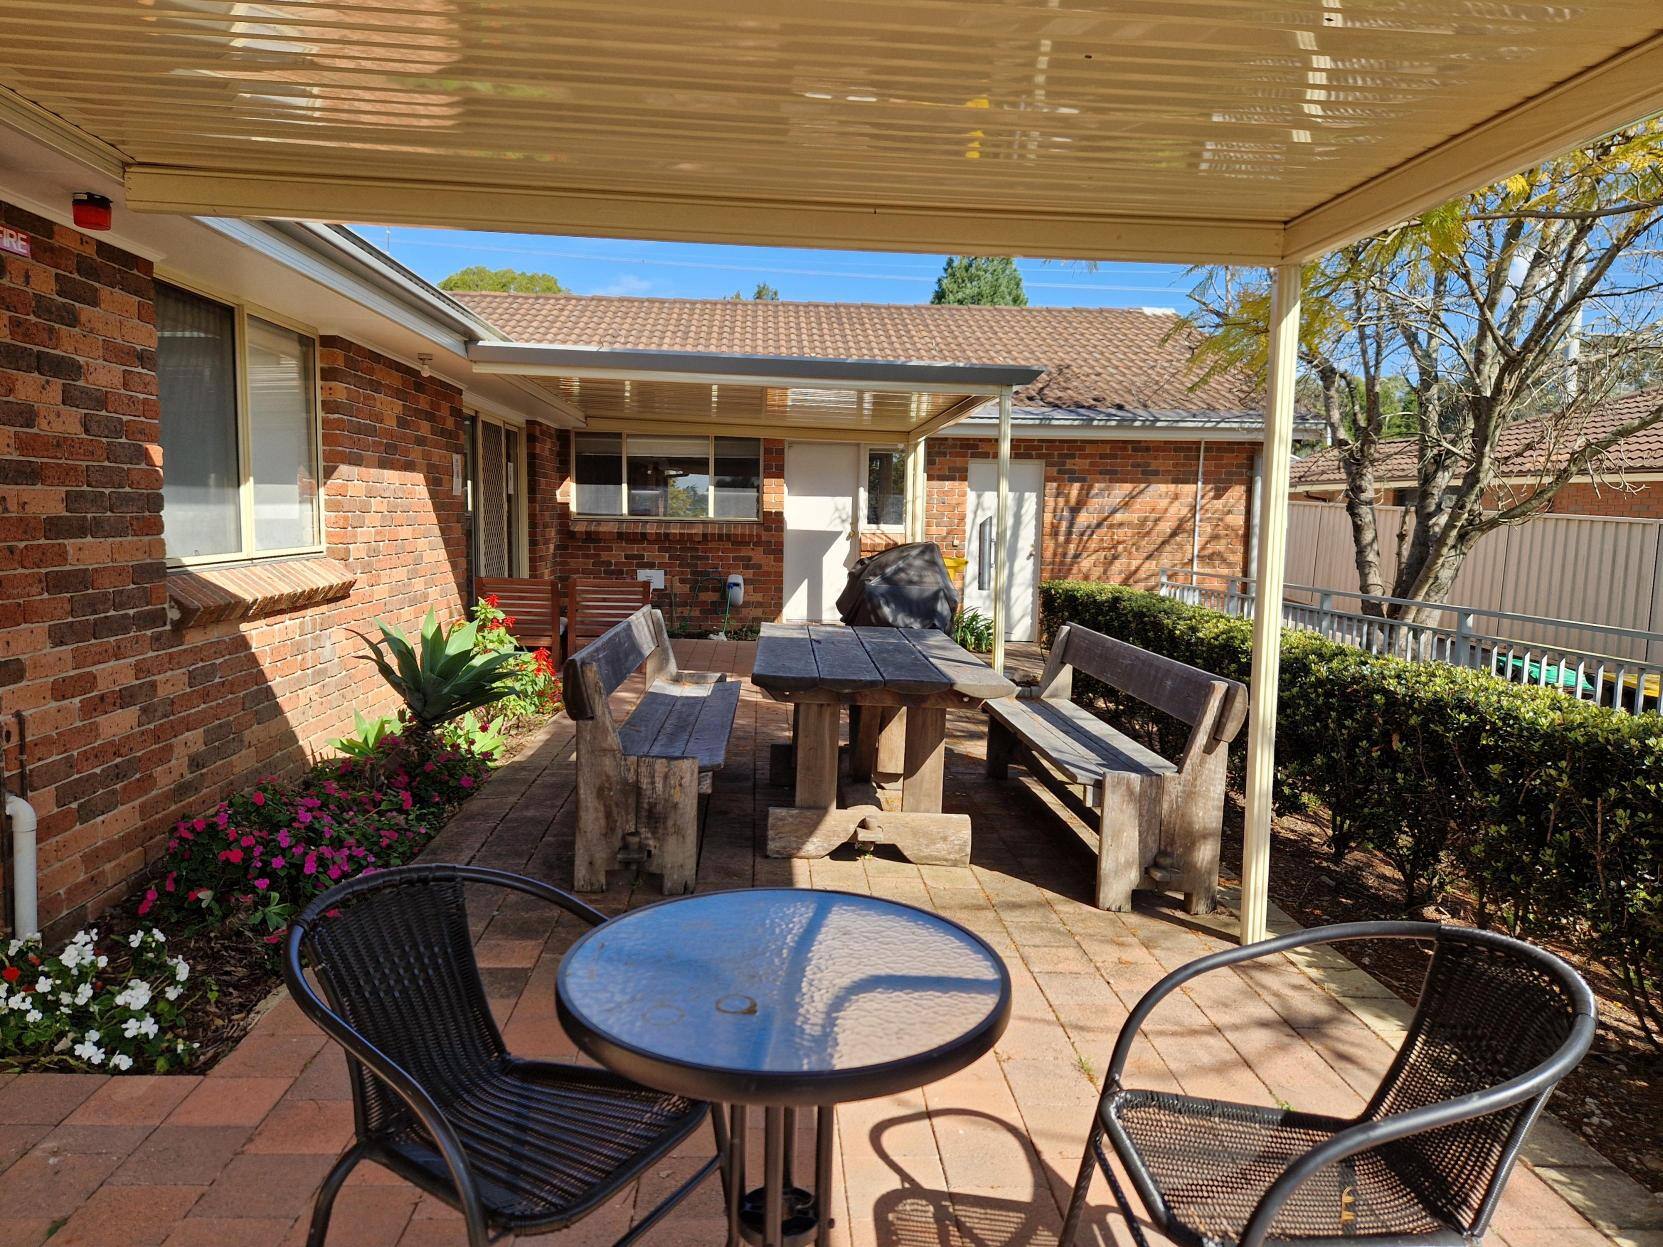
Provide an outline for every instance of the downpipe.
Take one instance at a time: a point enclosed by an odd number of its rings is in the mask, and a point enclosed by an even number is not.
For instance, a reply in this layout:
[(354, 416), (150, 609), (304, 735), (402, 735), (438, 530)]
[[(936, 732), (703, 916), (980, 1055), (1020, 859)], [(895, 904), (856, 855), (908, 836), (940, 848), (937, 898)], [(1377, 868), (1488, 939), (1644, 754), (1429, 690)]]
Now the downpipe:
[(6, 817), (11, 828), (12, 848), (11, 872), (14, 898), (14, 934), (21, 939), (39, 934), (37, 899), (37, 821), (35, 809), (22, 797), (7, 791), (4, 805)]

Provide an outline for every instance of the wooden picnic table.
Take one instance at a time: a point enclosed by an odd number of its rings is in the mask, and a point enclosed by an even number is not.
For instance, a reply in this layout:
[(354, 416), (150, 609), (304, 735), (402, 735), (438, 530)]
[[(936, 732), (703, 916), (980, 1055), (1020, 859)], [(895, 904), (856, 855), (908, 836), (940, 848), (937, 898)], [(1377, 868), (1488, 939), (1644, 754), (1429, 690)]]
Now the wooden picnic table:
[[(769, 810), (769, 856), (820, 857), (852, 838), (896, 845), (912, 861), (933, 864), (968, 864), (970, 816), (942, 812), (946, 716), (948, 708), (976, 709), (986, 701), (1015, 695), (1014, 684), (938, 630), (816, 624), (766, 624), (762, 630), (750, 679), (774, 699), (794, 705), (795, 804)], [(839, 801), (839, 733), (841, 709), (851, 708), (850, 786)]]

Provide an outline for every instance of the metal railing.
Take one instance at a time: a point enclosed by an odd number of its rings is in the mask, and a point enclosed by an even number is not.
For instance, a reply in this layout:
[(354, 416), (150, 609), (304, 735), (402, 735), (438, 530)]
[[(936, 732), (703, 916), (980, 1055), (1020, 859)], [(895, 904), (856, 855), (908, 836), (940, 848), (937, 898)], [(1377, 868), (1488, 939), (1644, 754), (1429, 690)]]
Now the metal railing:
[[(1637, 642), (1647, 655), (1663, 655), (1662, 633), (1288, 583), (1282, 607), (1283, 625), (1317, 633), (1332, 640), (1374, 653), (1420, 662), (1435, 661), (1483, 671), (1507, 681), (1554, 689), (1571, 696), (1629, 713), (1663, 712), (1663, 662), (1611, 656), (1593, 649), (1604, 639)], [(1254, 615), (1257, 592), (1254, 579), (1226, 573), (1163, 567), (1158, 590), (1161, 596), (1248, 619)], [(1577, 648), (1519, 638), (1551, 631), (1568, 631), (1582, 635), (1590, 648)], [(1435, 622), (1407, 622), (1364, 611), (1364, 604), (1380, 607), (1413, 607), (1421, 619), (1432, 618)], [(1289, 600), (1288, 595), (1308, 596), (1310, 601)]]

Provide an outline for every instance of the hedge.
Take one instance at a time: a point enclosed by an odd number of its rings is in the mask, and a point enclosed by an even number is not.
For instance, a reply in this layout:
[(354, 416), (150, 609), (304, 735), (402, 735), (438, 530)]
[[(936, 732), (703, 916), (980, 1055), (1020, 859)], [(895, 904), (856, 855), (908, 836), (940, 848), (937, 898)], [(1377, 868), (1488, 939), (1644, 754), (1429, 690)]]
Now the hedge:
[[(1472, 896), (1479, 924), (1562, 941), (1610, 971), (1654, 1045), (1663, 1038), (1663, 715), (1625, 715), (1547, 690), (1510, 684), (1480, 672), (1378, 656), (1304, 632), (1284, 629), (1277, 731), (1277, 802), (1279, 809), (1320, 807), (1326, 810), (1336, 857), (1355, 846), (1378, 850), (1399, 871), (1408, 907), (1455, 887)], [(1063, 622), (1075, 622), (1198, 667), (1247, 682), (1251, 664), (1251, 622), (1123, 586), (1065, 581), (1042, 585), (1042, 628), (1047, 642)]]

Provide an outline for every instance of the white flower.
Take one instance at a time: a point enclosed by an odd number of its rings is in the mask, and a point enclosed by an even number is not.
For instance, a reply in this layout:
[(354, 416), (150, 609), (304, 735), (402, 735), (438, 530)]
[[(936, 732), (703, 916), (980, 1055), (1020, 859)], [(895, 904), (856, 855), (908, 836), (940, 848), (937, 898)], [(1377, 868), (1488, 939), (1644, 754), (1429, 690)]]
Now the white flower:
[(151, 937), (158, 943), (166, 943), (166, 935), (158, 928), (153, 927), (150, 933)]
[(116, 996), (115, 1003), (118, 1007), (136, 1010), (143, 1010), (151, 999), (152, 991), (148, 983), (141, 979), (134, 978), (129, 980), (124, 990)]
[(31, 1009), (25, 1015), (25, 1022), (31, 1025), (40, 1021), (43, 1016), (39, 1010)]
[(77, 989), (74, 996), (74, 1003), (78, 1006), (84, 1006), (90, 1002), (93, 992), (92, 985), (84, 981)]
[(42, 994), (50, 992), (54, 984), (52, 979), (42, 974), (35, 987), (35, 991)]
[(100, 1038), (100, 1033), (95, 1030), (90, 1030), (85, 1033), (84, 1039), (90, 1043), (96, 1043)]
[(95, 1066), (102, 1063), (105, 1055), (103, 1051), (97, 1047), (95, 1043), (89, 1041), (78, 1044), (73, 1048), (73, 1055)]
[(157, 1035), (159, 1028), (154, 1018), (147, 1014), (139, 1018), (127, 1020), (123, 1026), (124, 1036), (129, 1039), (138, 1037), (153, 1038)]
[(73, 998), (69, 993), (65, 992), (59, 994), (58, 998), (61, 1005), (68, 1006), (74, 1003)]
[(125, 1054), (117, 1054), (110, 1059), (110, 1065), (113, 1070), (125, 1071), (131, 1069), (133, 1064), (132, 1058)]
[(7, 948), (7, 954), (9, 958), (15, 958), (18, 953), (22, 948), (24, 942), (20, 939), (15, 938), (9, 941)]
[(76, 941), (72, 941), (64, 949), (60, 955), (60, 961), (65, 968), (72, 970), (78, 966), (86, 955), (87, 950)]
[(183, 958), (179, 958), (174, 961), (173, 965), (176, 978), (180, 983), (186, 981), (189, 975), (189, 966)]
[(129, 946), (134, 949), (138, 948), (143, 938), (142, 932), (135, 931), (128, 939)]
[(96, 965), (100, 970), (108, 966), (108, 957), (104, 955), (99, 955), (96, 960)]
[(169, 1001), (176, 1001), (182, 993), (182, 988), (177, 985), (173, 985), (164, 989), (163, 995)]

